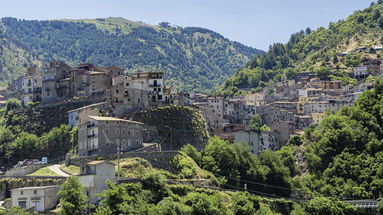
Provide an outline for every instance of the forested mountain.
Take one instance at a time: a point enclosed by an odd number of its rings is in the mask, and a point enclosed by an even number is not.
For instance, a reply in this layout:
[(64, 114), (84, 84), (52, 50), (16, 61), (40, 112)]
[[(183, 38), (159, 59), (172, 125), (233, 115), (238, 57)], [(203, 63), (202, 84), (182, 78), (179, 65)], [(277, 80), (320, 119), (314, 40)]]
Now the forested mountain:
[(5, 81), (20, 75), (25, 69), (22, 67), (32, 64), (38, 64), (55, 60), (62, 60), (73, 66), (82, 62), (88, 62), (103, 66), (114, 65), (123, 68), (128, 72), (143, 71), (165, 71), (169, 83), (177, 89), (181, 89), (189, 91), (210, 91), (220, 86), (224, 80), (234, 74), (236, 69), (243, 66), (257, 54), (264, 52), (229, 40), (217, 33), (206, 29), (194, 27), (175, 27), (165, 23), (161, 23), (157, 26), (144, 24), (139, 22), (133, 22), (120, 18), (112, 18), (89, 20), (58, 20), (48, 21), (20, 20), (13, 18), (2, 18), (0, 24), (1, 39), (0, 50), (0, 80)]
[(231, 78), (227, 80), (223, 86), (217, 93), (228, 96), (239, 95), (250, 90), (256, 91), (263, 87), (271, 81), (278, 81), (293, 78), (298, 72), (317, 72), (321, 78), (325, 78), (341, 80), (348, 83), (346, 72), (359, 65), (365, 59), (381, 58), (382, 50), (376, 51), (373, 46), (383, 44), (383, 18), (382, 14), (383, 10), (383, 5), (381, 0), (376, 3), (371, 3), (371, 6), (363, 10), (357, 11), (346, 19), (330, 23), (328, 28), (321, 27), (314, 31), (308, 28), (292, 35), (289, 41), (285, 44), (278, 43), (271, 45), (267, 54), (256, 57), (248, 63), (245, 69), (239, 71)]

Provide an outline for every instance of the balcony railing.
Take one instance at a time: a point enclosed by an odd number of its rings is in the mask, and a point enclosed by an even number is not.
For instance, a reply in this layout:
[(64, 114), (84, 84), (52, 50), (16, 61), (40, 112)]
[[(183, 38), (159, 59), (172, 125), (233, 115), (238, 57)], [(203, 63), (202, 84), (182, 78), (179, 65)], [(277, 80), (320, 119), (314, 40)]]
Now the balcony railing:
[(150, 87), (161, 87), (161, 84), (157, 83), (157, 84), (152, 83), (154, 84), (149, 84)]
[(91, 134), (86, 136), (88, 137), (86, 138), (92, 138), (96, 137), (96, 134)]

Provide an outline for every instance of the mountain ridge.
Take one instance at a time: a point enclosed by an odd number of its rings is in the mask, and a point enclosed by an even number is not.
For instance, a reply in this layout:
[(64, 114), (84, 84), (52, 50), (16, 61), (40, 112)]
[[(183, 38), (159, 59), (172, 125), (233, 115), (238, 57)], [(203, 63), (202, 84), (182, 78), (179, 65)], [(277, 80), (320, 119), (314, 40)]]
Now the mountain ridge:
[[(58, 20), (23, 20), (3, 17), (0, 22), (2, 50), (15, 57), (24, 67), (35, 64), (39, 65), (54, 60), (61, 60), (72, 66), (82, 62), (88, 62), (102, 66), (114, 65), (124, 68), (128, 73), (140, 71), (161, 71), (165, 72), (169, 84), (178, 90), (193, 92), (210, 92), (218, 88), (226, 78), (232, 75), (236, 69), (242, 67), (254, 56), (264, 52), (230, 40), (211, 30), (197, 27), (183, 27), (173, 26), (165, 22), (155, 26), (119, 18), (105, 18), (62, 21)], [(4, 57), (0, 57), (0, 81), (6, 81), (23, 74), (22, 68), (6, 61)], [(25, 52), (25, 56), (17, 57), (16, 51)], [(12, 46), (14, 50), (3, 48)]]
[[(246, 68), (239, 71), (232, 77), (226, 81), (217, 94), (228, 96), (236, 96), (243, 95), (247, 90), (256, 91), (271, 83), (293, 78), (300, 72), (316, 72), (323, 73), (324, 69), (329, 74), (324, 78), (335, 80), (342, 80), (343, 84), (347, 84), (353, 81), (348, 78), (346, 72), (361, 64), (364, 59), (376, 59), (382, 56), (381, 50), (376, 51), (372, 48), (383, 43), (383, 24), (383, 5), (380, 1), (363, 10), (358, 10), (346, 18), (338, 21), (329, 23), (328, 28), (320, 27), (314, 31), (309, 28), (305, 30), (292, 34), (289, 41), (286, 44), (278, 43), (271, 45), (267, 53), (261, 56), (257, 56), (252, 60), (248, 62)], [(364, 47), (364, 51), (357, 50)]]

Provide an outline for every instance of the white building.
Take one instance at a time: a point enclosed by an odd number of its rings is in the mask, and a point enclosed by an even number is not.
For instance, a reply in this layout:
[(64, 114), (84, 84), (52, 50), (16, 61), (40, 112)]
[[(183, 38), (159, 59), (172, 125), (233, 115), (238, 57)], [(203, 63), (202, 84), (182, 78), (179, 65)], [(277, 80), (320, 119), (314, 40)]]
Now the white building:
[(42, 186), (38, 187), (26, 187), (14, 189), (11, 190), (11, 197), (12, 207), (21, 207), (27, 209), (33, 208), (37, 212), (43, 212), (47, 210), (53, 209), (57, 205), (59, 198), (57, 194), (60, 188), (59, 186)]
[(81, 183), (84, 188), (84, 191), (86, 195), (91, 202), (97, 201), (100, 197), (96, 195), (100, 193), (107, 189), (107, 185), (106, 181), (109, 180), (114, 183), (115, 181), (115, 164), (106, 161), (100, 160), (102, 161), (95, 161), (89, 162), (85, 165), (80, 168), (81, 173), (78, 177), (79, 182)]
[(264, 150), (275, 150), (276, 148), (276, 143), (275, 139), (271, 133), (269, 132), (258, 132), (243, 130), (241, 130), (234, 133), (235, 137), (235, 142), (243, 143), (247, 143), (252, 153), (257, 154)]

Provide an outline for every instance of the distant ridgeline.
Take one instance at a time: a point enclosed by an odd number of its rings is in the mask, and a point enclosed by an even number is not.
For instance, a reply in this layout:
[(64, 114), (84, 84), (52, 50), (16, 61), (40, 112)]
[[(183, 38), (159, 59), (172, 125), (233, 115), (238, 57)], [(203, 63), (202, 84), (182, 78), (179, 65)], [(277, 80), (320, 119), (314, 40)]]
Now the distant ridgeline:
[(308, 28), (292, 35), (289, 41), (285, 44), (278, 43), (271, 45), (267, 54), (258, 56), (248, 63), (245, 69), (238, 71), (232, 78), (228, 79), (222, 87), (217, 93), (226, 96), (235, 96), (243, 94), (246, 91), (256, 91), (261, 89), (272, 81), (278, 81), (295, 78), (299, 72), (314, 72), (322, 79), (342, 80), (346, 84), (350, 82), (347, 76), (347, 72), (358, 66), (362, 65), (367, 59), (374, 59), (381, 58), (382, 54), (381, 48), (377, 49), (383, 42), (383, 18), (382, 14), (383, 10), (383, 4), (379, 0), (378, 3), (372, 3), (370, 7), (361, 11), (357, 11), (346, 19), (330, 23), (328, 28), (321, 27), (314, 31)]
[(26, 66), (37, 65), (55, 60), (62, 60), (72, 66), (79, 62), (88, 62), (102, 66), (113, 65), (123, 68), (128, 72), (147, 71), (161, 71), (166, 72), (168, 83), (176, 89), (192, 92), (210, 92), (216, 89), (239, 68), (255, 56), (264, 52), (229, 40), (217, 33), (203, 28), (190, 27), (184, 28), (171, 26), (167, 23), (160, 23), (160, 25), (149, 25), (138, 22), (133, 22), (120, 18), (112, 18), (89, 20), (62, 20), (48, 21), (20, 20), (13, 18), (2, 18), (0, 22), (0, 81), (4, 82), (23, 74)]

